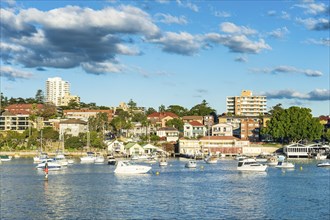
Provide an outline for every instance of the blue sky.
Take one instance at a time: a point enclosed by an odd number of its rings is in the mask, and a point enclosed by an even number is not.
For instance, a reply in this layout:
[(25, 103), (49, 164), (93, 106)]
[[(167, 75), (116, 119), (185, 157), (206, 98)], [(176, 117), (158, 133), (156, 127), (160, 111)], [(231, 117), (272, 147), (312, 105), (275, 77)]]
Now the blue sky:
[(116, 106), (122, 101), (127, 102), (131, 99), (140, 106), (157, 108), (161, 105), (167, 106), (177, 104), (189, 109), (205, 100), (220, 114), (226, 111), (226, 96), (239, 96), (242, 90), (252, 90), (254, 95), (267, 95), (269, 109), (280, 102), (286, 108), (294, 105), (312, 109), (312, 115), (329, 115), (330, 102), (329, 53), (330, 42), (329, 1), (185, 1), (181, 0), (173, 1), (160, 0), (156, 1), (59, 1), (19, 1), (7, 0), (1, 2), (1, 92), (8, 97), (34, 97), (38, 89), (45, 91), (46, 78), (58, 76), (71, 83), (71, 94), (80, 96), (84, 103), (95, 102), (99, 105)]

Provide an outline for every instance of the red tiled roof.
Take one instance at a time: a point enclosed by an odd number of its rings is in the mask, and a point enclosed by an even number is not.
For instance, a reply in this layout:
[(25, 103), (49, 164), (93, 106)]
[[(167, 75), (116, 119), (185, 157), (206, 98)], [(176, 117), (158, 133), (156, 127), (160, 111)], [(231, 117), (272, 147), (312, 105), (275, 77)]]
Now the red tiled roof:
[(185, 120), (203, 120), (203, 116), (183, 116), (182, 119)]
[(233, 136), (203, 136), (205, 137), (201, 137), (200, 140), (241, 140)]
[(193, 121), (189, 123), (191, 125), (195, 127), (200, 126), (204, 126), (204, 125), (197, 121)]
[(171, 112), (155, 112), (150, 114), (146, 117), (151, 118), (163, 118), (169, 116), (173, 118), (177, 118), (179, 117), (175, 114)]
[(45, 107), (44, 106), (43, 104), (13, 104), (8, 106), (4, 109), (6, 110), (13, 114), (17, 114), (28, 115), (32, 113), (34, 109), (35, 110), (41, 110)]

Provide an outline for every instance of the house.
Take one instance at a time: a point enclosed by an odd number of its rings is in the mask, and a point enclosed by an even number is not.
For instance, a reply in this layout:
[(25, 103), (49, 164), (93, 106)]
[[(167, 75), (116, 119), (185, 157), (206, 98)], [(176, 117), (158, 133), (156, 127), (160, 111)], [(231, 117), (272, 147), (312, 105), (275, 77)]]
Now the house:
[(184, 137), (192, 138), (196, 138), (200, 136), (205, 136), (207, 131), (205, 126), (201, 123), (197, 121), (191, 121), (193, 122), (185, 123), (184, 126)]
[(159, 136), (159, 137), (164, 139), (168, 142), (174, 142), (178, 140), (179, 138), (179, 132), (176, 128), (172, 127), (162, 127), (157, 130), (157, 136)]
[(231, 124), (225, 123), (219, 123), (212, 126), (212, 136), (233, 136), (233, 126)]
[(155, 146), (151, 144), (147, 144), (143, 146), (144, 150), (145, 150), (145, 154), (151, 155), (154, 154), (158, 152), (163, 152), (163, 150), (158, 147)]
[(125, 148), (126, 155), (130, 156), (137, 155), (144, 155), (145, 153), (145, 151), (143, 147), (137, 143), (130, 143), (126, 144), (124, 148)]
[(5, 110), (8, 111), (13, 114), (18, 115), (29, 115), (39, 113), (43, 111), (44, 109), (44, 105), (42, 104), (11, 104), (6, 107)]
[(106, 146), (107, 144), (107, 149), (109, 154), (119, 153), (120, 154), (124, 154), (126, 153), (124, 144), (122, 144), (124, 143), (117, 140), (112, 140), (114, 141), (105, 141)]
[(194, 121), (196, 121), (202, 124), (203, 124), (203, 116), (183, 116), (182, 119), (183, 123), (188, 123)]
[(210, 153), (217, 154), (233, 155), (242, 154), (244, 147), (249, 147), (251, 143), (247, 140), (242, 140), (232, 136), (205, 136), (197, 140), (189, 140), (182, 138), (179, 141), (179, 153), (184, 154), (197, 154), (202, 153), (206, 154)]
[(88, 131), (88, 127), (87, 122), (79, 119), (70, 119), (62, 121), (61, 121), (59, 125), (59, 132), (61, 137), (64, 134), (69, 134), (73, 136), (78, 136), (80, 132), (81, 133), (85, 133)]
[(147, 116), (147, 118), (150, 122), (152, 126), (160, 127), (164, 127), (166, 126), (166, 122), (175, 118), (180, 118), (177, 115), (171, 112), (155, 112)]
[(108, 119), (108, 121), (111, 121), (113, 117), (113, 110), (95, 110), (83, 109), (81, 110), (65, 110), (63, 111), (63, 115), (67, 118), (75, 119), (79, 119), (87, 121), (89, 118), (90, 117), (97, 117), (95, 116), (99, 113), (104, 113), (107, 115)]

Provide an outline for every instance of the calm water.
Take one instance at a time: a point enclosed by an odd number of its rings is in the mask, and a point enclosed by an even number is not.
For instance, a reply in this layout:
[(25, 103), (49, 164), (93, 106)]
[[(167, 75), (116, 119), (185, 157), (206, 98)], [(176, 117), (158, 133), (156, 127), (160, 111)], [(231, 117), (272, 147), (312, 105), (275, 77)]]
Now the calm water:
[[(114, 167), (106, 164), (102, 165), (75, 164), (63, 170), (50, 172), (49, 181), (44, 181), (43, 173), (34, 169), (35, 165), (31, 159), (15, 159), (0, 166), (1, 176), (1, 219), (330, 219), (330, 168), (316, 168), (316, 161), (295, 161), (297, 169), (290, 171), (284, 171), (270, 167), (266, 173), (244, 173), (236, 171), (236, 160), (222, 160), (215, 164), (206, 164), (199, 160), (197, 169), (190, 169), (184, 168), (184, 161), (171, 160), (168, 167), (163, 168), (153, 165), (152, 174), (127, 176), (113, 174)], [(158, 171), (159, 175), (154, 174)]]

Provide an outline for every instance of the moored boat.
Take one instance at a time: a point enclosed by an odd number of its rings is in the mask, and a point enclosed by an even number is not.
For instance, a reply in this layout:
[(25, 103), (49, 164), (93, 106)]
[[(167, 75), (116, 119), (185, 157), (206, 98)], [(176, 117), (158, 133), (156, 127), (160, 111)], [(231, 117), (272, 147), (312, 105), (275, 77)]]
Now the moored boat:
[(215, 156), (209, 155), (211, 156), (206, 157), (204, 161), (209, 164), (214, 164), (218, 162), (218, 158)]
[(185, 165), (186, 168), (196, 168), (197, 166), (197, 164), (196, 160), (188, 160)]
[(317, 167), (330, 167), (330, 162), (325, 162), (317, 164)]
[(48, 169), (49, 171), (54, 170), (60, 170), (62, 168), (61, 164), (57, 162), (52, 159), (48, 159), (46, 160), (45, 160), (40, 163), (35, 167), (38, 169), (45, 169), (47, 163), (48, 166)]
[(251, 158), (246, 158), (248, 159), (242, 159), (238, 161), (238, 163), (237, 170), (242, 171), (266, 171), (267, 167), (267, 165), (256, 162), (256, 160)]
[(279, 161), (277, 165), (274, 167), (278, 168), (289, 169), (294, 169), (295, 167), (296, 166), (292, 163), (285, 161)]
[(80, 158), (82, 164), (83, 163), (94, 163), (96, 158), (96, 157), (94, 152), (88, 152), (87, 151), (86, 156)]
[(114, 171), (114, 173), (119, 174), (143, 174), (148, 172), (152, 169), (151, 168), (150, 166), (138, 165), (132, 164), (128, 161), (118, 161), (116, 167)]
[(5, 155), (0, 155), (0, 159), (2, 162), (11, 161), (12, 157), (13, 156)]

